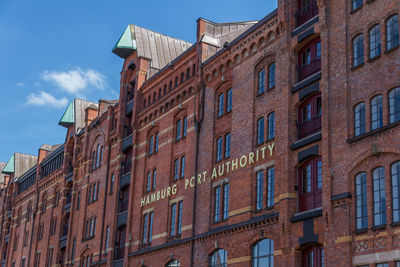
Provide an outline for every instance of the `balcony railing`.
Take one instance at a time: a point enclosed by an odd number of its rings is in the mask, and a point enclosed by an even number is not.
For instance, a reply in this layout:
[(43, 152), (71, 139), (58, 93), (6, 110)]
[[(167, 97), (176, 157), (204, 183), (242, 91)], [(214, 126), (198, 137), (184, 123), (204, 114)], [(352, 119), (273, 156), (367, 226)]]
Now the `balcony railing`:
[(131, 160), (128, 160), (128, 162), (122, 163), (121, 166), (121, 175), (123, 175), (129, 172), (131, 172), (132, 166)]
[(310, 0), (312, 1), (308, 1), (306, 5), (298, 11), (297, 11), (295, 15), (296, 21), (296, 27), (297, 27), (303, 24), (318, 14), (318, 6), (316, 2), (316, 0)]
[(300, 139), (315, 133), (321, 130), (321, 116), (319, 115), (320, 116), (316, 116), (307, 121), (305, 121), (301, 123), (298, 125), (298, 129), (299, 133), (298, 132), (299, 138)]
[(124, 257), (124, 255), (125, 247), (115, 247), (114, 261), (115, 260), (123, 259)]
[(62, 237), (67, 236), (68, 232), (68, 225), (64, 225), (62, 228), (62, 236), (61, 234)]
[(133, 132), (133, 128), (130, 126), (124, 126), (124, 138), (132, 134)]
[(309, 76), (321, 70), (321, 59), (319, 58), (314, 58), (316, 59), (312, 59), (308, 64), (305, 64), (299, 67), (298, 70), (299, 81), (300, 81)]
[(129, 200), (129, 198), (125, 198), (125, 199), (119, 201), (118, 210), (119, 214), (120, 213), (124, 212), (128, 210)]

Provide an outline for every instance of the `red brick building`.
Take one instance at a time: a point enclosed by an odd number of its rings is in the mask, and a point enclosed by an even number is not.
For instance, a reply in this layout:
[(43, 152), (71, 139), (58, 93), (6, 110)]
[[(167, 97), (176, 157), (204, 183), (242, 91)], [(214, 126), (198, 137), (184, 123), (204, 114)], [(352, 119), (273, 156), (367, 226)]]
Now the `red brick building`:
[(36, 156), (13, 156), (3, 169), (1, 220), (1, 265), (6, 266), (296, 266), (302, 267), (341, 266), (400, 267), (400, 77), (399, 22), (400, 2), (383, 0), (353, 0), (340, 3), (322, 0), (278, 1), (278, 8), (259, 21), (217, 23), (198, 18), (196, 43), (192, 44), (130, 24), (112, 51), (123, 59), (119, 101), (101, 100), (97, 103), (74, 99), (58, 124), (67, 128), (65, 143), (57, 146), (43, 145)]

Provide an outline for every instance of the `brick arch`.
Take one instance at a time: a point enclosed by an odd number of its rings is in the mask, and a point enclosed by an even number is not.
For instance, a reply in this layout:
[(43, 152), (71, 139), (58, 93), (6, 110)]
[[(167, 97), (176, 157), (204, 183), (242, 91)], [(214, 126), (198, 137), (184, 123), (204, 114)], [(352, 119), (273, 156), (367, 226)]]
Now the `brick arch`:
[[(315, 33), (311, 35), (306, 38), (299, 43), (294, 46), (294, 51), (295, 49), (296, 54), (304, 47), (309, 43), (315, 39), (318, 38), (320, 38), (320, 34), (319, 33)], [(360, 33), (362, 33), (361, 31)]]

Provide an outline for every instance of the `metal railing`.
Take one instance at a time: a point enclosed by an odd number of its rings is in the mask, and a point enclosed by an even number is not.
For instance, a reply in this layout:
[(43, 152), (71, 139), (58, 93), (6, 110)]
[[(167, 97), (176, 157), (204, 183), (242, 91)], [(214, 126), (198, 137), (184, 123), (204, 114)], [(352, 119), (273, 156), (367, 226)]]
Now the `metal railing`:
[(309, 76), (321, 70), (321, 59), (319, 58), (314, 58), (307, 64), (302, 65), (298, 68), (298, 72), (299, 80), (300, 81)]
[(129, 200), (129, 198), (124, 198), (126, 199), (119, 200), (118, 207), (118, 212), (120, 213), (124, 212), (128, 210)]
[(317, 132), (321, 130), (321, 116), (319, 115), (310, 119), (310, 120), (299, 123), (298, 128), (298, 133), (299, 139), (301, 139), (312, 134)]

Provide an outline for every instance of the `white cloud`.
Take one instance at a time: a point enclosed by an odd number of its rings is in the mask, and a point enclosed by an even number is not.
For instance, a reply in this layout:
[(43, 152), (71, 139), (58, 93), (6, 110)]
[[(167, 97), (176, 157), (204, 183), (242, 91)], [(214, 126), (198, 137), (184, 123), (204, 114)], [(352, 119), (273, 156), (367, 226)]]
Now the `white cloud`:
[(91, 87), (99, 89), (103, 89), (107, 87), (106, 77), (99, 72), (95, 70), (89, 69), (85, 71), (78, 67), (78, 68), (72, 70), (66, 71), (44, 71), (41, 75), (42, 79), (46, 81), (51, 82), (58, 87), (58, 88), (71, 94), (80, 94)]
[(57, 99), (52, 95), (43, 91), (40, 91), (40, 92), (36, 94), (34, 93), (30, 94), (27, 98), (27, 104), (41, 106), (52, 106), (57, 108), (61, 108), (66, 106), (68, 102), (68, 100), (64, 97), (60, 99)]
[(21, 87), (25, 86), (25, 83), (21, 82), (17, 82), (17, 84), (15, 84), (19, 87)]

